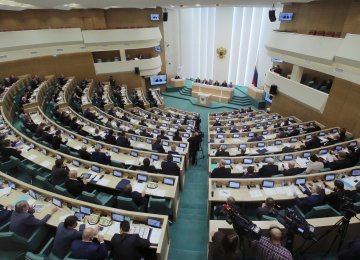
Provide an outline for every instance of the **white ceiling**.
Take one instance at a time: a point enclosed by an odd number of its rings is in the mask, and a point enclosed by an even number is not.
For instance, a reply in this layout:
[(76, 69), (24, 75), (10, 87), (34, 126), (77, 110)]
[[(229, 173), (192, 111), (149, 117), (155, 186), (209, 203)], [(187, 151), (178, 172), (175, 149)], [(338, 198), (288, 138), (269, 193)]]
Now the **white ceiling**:
[(279, 1), (273, 0), (0, 0), (0, 9), (9, 10), (39, 9), (59, 9), (64, 10), (98, 8), (102, 9), (119, 8), (150, 8), (158, 6), (170, 8), (179, 7), (190, 7), (213, 6), (217, 5), (222, 6), (268, 6), (277, 3), (306, 3), (314, 0), (283, 0)]

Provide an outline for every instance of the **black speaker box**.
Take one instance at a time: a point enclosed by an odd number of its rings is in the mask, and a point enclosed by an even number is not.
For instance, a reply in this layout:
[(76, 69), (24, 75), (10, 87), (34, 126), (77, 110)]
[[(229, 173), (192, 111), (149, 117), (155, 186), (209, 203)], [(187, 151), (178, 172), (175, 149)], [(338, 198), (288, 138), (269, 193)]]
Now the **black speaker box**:
[(164, 12), (163, 15), (163, 20), (165, 23), (168, 19), (168, 12)]
[(275, 10), (269, 10), (269, 18), (271, 22), (275, 22), (276, 20)]
[(269, 93), (273, 95), (276, 95), (277, 94), (277, 90), (278, 86), (276, 85), (272, 85), (271, 84)]
[(139, 67), (135, 67), (135, 72), (138, 76), (140, 73)]

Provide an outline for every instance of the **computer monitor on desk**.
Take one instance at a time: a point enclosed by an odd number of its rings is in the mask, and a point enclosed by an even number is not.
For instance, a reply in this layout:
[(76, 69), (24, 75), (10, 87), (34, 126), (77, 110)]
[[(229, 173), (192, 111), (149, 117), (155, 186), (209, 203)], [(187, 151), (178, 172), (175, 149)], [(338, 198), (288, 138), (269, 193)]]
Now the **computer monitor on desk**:
[(253, 159), (251, 158), (245, 158), (243, 162), (245, 164), (252, 164), (253, 163)]
[(264, 188), (273, 188), (274, 186), (274, 181), (264, 180), (262, 183), (261, 187)]

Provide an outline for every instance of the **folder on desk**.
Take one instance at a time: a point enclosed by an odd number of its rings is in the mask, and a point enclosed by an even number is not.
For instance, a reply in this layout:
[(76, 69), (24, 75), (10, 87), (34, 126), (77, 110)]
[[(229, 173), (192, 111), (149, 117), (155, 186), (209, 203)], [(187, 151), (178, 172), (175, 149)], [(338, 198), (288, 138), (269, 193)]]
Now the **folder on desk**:
[(258, 154), (262, 154), (261, 155), (266, 153), (267, 151), (268, 153), (268, 150), (264, 148), (262, 149), (260, 149), (256, 150)]
[(116, 189), (123, 190), (126, 186), (127, 185), (131, 182), (129, 181), (131, 180), (123, 179), (117, 184)]

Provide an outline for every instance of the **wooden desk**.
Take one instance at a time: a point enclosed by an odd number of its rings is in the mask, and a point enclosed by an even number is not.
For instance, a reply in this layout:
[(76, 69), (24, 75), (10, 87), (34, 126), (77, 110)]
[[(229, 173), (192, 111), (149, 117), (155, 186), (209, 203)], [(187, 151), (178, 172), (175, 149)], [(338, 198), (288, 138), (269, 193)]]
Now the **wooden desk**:
[(247, 94), (251, 97), (255, 99), (263, 99), (264, 97), (264, 92), (266, 92), (262, 89), (260, 89), (252, 85), (249, 85), (247, 90)]
[(222, 87), (218, 86), (209, 85), (198, 83), (193, 83), (192, 86), (192, 96), (197, 97), (200, 93), (207, 94), (211, 94), (211, 101), (223, 102), (227, 103), (232, 99), (234, 90), (233, 88)]
[[(127, 211), (94, 204), (66, 197), (41, 189), (18, 180), (5, 174), (0, 171), (0, 176), (7, 181), (10, 181), (16, 184), (16, 190), (11, 191), (10, 195), (0, 197), (0, 203), (3, 205), (12, 204), (25, 196), (29, 198), (30, 196), (25, 193), (30, 189), (33, 191), (43, 196), (46, 200), (36, 200), (35, 203), (46, 205), (42, 211), (34, 214), (36, 218), (41, 218), (50, 212), (53, 206), (51, 202), (52, 198), (57, 198), (63, 202), (63, 207), (58, 209), (58, 211), (48, 220), (47, 225), (56, 228), (67, 216), (75, 214), (70, 208), (78, 209), (82, 206), (90, 208), (95, 213), (100, 215), (109, 216), (113, 213), (124, 215), (126, 219), (130, 220), (130, 222), (135, 221), (146, 223), (148, 217), (159, 219), (161, 223), (161, 229), (158, 243), (151, 246), (155, 251), (156, 249), (157, 258), (163, 260), (167, 259), (169, 251), (170, 240), (168, 222), (168, 217), (164, 215), (152, 214)], [(105, 240), (110, 241), (113, 235), (113, 233), (105, 227), (103, 231), (99, 233), (104, 235)], [(112, 225), (118, 225), (114, 221)], [(85, 224), (87, 222), (85, 217), (84, 222)], [(95, 227), (99, 225), (94, 225)]]
[(185, 85), (185, 79), (181, 78), (179, 79), (171, 78), (169, 84), (170, 86), (175, 87), (184, 87)]

